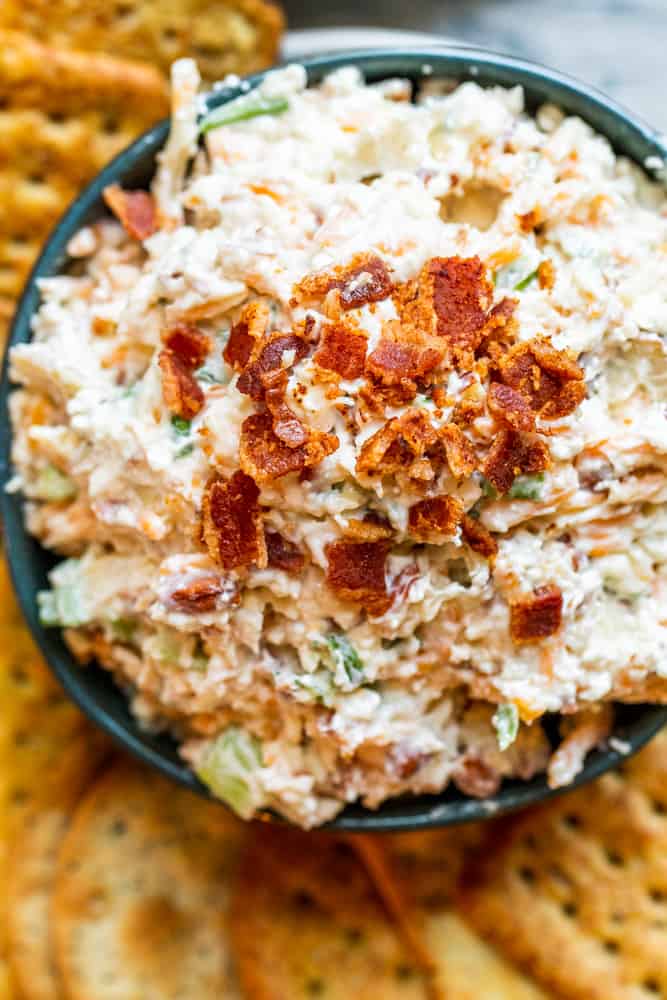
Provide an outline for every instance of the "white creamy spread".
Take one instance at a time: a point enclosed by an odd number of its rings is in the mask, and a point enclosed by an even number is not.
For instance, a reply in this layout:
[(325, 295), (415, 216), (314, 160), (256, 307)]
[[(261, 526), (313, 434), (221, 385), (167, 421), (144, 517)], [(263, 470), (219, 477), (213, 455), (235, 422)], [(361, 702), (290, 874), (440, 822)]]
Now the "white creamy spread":
[[(32, 342), (12, 351), (15, 483), (26, 495), (28, 529), (65, 557), (41, 606), (45, 622), (66, 627), (75, 652), (97, 656), (132, 694), (133, 709), (146, 726), (170, 727), (203, 779), (245, 817), (270, 806), (306, 827), (323, 822), (356, 798), (373, 807), (394, 794), (439, 791), (452, 779), (465, 791), (484, 795), (503, 775), (527, 776), (545, 767), (550, 752), (537, 719), (547, 712), (572, 713), (608, 699), (639, 700), (647, 686), (667, 676), (667, 212), (663, 191), (580, 120), (543, 107), (534, 119), (523, 110), (523, 92), (464, 83), (448, 94), (433, 85), (413, 103), (404, 81), (368, 86), (354, 68), (342, 69), (311, 90), (299, 65), (272, 73), (243, 101), (264, 101), (269, 111), (211, 127), (197, 153), (198, 77), (185, 60), (174, 67), (174, 124), (152, 188), (161, 226), (141, 243), (108, 219), (74, 237), (78, 271), (43, 281)], [(493, 302), (514, 301), (515, 344), (543, 338), (583, 369), (586, 396), (569, 414), (536, 422), (550, 453), (550, 466), (507, 492), (494, 490), (479, 471), (458, 477), (445, 465), (426, 483), (359, 473), (361, 449), (393, 418), (418, 409), (438, 432), (456, 421), (457, 404), (476, 393), (483, 405), (490, 371), (480, 363), (436, 368), (409, 399), (364, 404), (365, 375), (322, 379), (312, 351), (330, 319), (331, 299), (295, 295), (295, 286), (316, 272), (337, 273), (361, 254), (381, 261), (395, 286), (414, 281), (431, 259), (479, 259), (491, 281)], [(263, 564), (226, 568), (201, 541), (202, 506), (212, 475), (226, 482), (238, 471), (242, 425), (264, 406), (238, 386), (240, 375), (221, 353), (246, 306), (256, 300), (267, 306), (271, 331), (309, 330), (306, 356), (289, 346), (276, 364), (286, 372), (285, 403), (310, 433), (335, 434), (338, 444), (309, 469), (258, 483), (263, 530), (288, 538), (303, 560), (297, 573)], [(391, 603), (378, 614), (329, 585), (330, 548), (368, 515), (387, 528), (386, 580)], [(193, 374), (204, 401), (192, 419), (179, 418), (166, 400), (160, 359), (166, 330), (190, 323), (208, 338), (208, 354)], [(445, 538), (426, 540), (411, 536), (410, 507), (435, 493), (450, 497), (491, 533), (498, 553), (489, 558), (468, 545), (460, 524)], [(512, 603), (551, 587), (559, 591), (559, 623), (538, 641), (519, 641), (511, 627)], [(368, 358), (401, 318), (392, 295), (348, 309), (342, 319), (365, 337)], [(479, 454), (486, 454), (500, 426), (486, 410), (464, 428)], [(185, 607), (178, 594), (214, 579), (216, 596), (201, 607)], [(491, 719), (499, 704), (519, 732), (502, 751)], [(345, 288), (362, 295), (370, 275), (362, 270)]]

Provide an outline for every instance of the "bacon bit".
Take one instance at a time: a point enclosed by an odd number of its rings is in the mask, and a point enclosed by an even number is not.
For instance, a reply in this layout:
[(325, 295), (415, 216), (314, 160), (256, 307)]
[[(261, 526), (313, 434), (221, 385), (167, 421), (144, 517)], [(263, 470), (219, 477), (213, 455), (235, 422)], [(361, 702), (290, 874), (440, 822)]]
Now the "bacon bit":
[(279, 533), (266, 530), (265, 535), (265, 540), (269, 567), (281, 570), (290, 574), (297, 575), (302, 571), (305, 563), (304, 555), (298, 546)]
[(441, 495), (426, 499), (411, 506), (409, 510), (409, 532), (413, 538), (419, 541), (437, 544), (455, 536), (458, 527), (464, 515), (464, 509), (461, 501), (450, 495)]
[(177, 606), (179, 611), (194, 614), (214, 611), (219, 597), (223, 590), (219, 576), (213, 576), (196, 579), (187, 586), (173, 591), (170, 597), (170, 601)]
[(452, 775), (452, 779), (460, 791), (469, 796), (477, 798), (487, 798), (497, 792), (501, 783), (501, 774), (482, 759), (475, 756), (466, 754), (457, 766)]
[(393, 606), (398, 606), (405, 601), (413, 584), (419, 579), (420, 575), (419, 567), (416, 563), (412, 563), (400, 571), (397, 576), (393, 578), (390, 587), (391, 602)]
[(538, 473), (550, 467), (551, 462), (548, 448), (544, 441), (537, 439), (531, 440), (523, 437), (513, 429), (502, 429), (495, 438), (482, 468), (483, 476), (502, 494), (507, 493), (517, 475)]
[(553, 583), (535, 589), (532, 594), (510, 603), (510, 633), (514, 642), (518, 644), (536, 642), (556, 633), (561, 626), (563, 599), (560, 588)]
[(143, 190), (129, 191), (123, 190), (117, 183), (106, 187), (102, 192), (104, 201), (123, 226), (129, 236), (139, 241), (143, 241), (155, 233), (158, 227), (155, 203), (151, 194)]
[(547, 337), (538, 337), (528, 342), (515, 345), (498, 362), (503, 381), (522, 394), (536, 414), (546, 419), (557, 419), (573, 412), (586, 395), (583, 371), (571, 352), (555, 349)]
[(169, 329), (163, 334), (162, 339), (165, 346), (181, 363), (185, 368), (192, 370), (201, 367), (212, 348), (211, 338), (194, 326), (186, 324), (180, 324)]
[(500, 383), (491, 383), (487, 398), (490, 412), (498, 421), (516, 430), (531, 431), (535, 430), (535, 417), (529, 404), (521, 393), (510, 386)]
[(159, 355), (158, 363), (162, 373), (162, 393), (165, 404), (172, 414), (190, 421), (203, 407), (205, 398), (203, 391), (191, 373), (175, 355), (170, 350), (162, 350)]
[(358, 254), (344, 267), (337, 267), (333, 271), (317, 272), (307, 276), (294, 286), (292, 305), (296, 305), (308, 299), (322, 299), (333, 289), (339, 290), (339, 300), (341, 308), (345, 311), (358, 308), (370, 303), (384, 300), (392, 294), (393, 286), (387, 265), (378, 257), (372, 254)]
[(443, 358), (443, 351), (432, 347), (409, 343), (404, 343), (394, 339), (383, 337), (368, 358), (366, 364), (366, 372), (388, 385), (400, 384), (408, 380), (415, 382), (423, 379), (436, 368)]
[(344, 528), (345, 536), (356, 541), (372, 542), (392, 538), (393, 530), (390, 523), (380, 515), (373, 512), (368, 512), (363, 519), (349, 518)]
[(475, 469), (477, 462), (476, 456), (470, 442), (457, 425), (453, 423), (448, 423), (441, 428), (439, 435), (443, 445), (447, 461), (453, 476), (458, 479), (469, 476)]
[(445, 407), (447, 399), (445, 388), (441, 385), (433, 387), (431, 395), (435, 406), (441, 409)]
[(485, 399), (481, 392), (477, 383), (474, 383), (464, 390), (456, 404), (452, 416), (452, 421), (461, 426), (469, 426), (473, 424), (476, 419), (485, 413)]
[(465, 513), (461, 523), (462, 536), (464, 540), (472, 550), (485, 558), (490, 559), (494, 558), (497, 554), (498, 550), (498, 545), (495, 539), (488, 529), (476, 519)]
[(524, 233), (531, 233), (543, 220), (543, 216), (542, 212), (538, 207), (526, 213), (517, 215), (517, 222), (518, 220), (520, 230)]
[(518, 326), (515, 314), (519, 302), (513, 298), (505, 297), (493, 307), (488, 314), (480, 345), (476, 352), (479, 357), (487, 353), (492, 342), (503, 342), (507, 344), (514, 340)]
[(310, 430), (308, 440), (305, 444), (292, 448), (279, 439), (273, 429), (273, 420), (270, 412), (250, 415), (242, 424), (239, 451), (241, 468), (260, 484), (316, 465), (329, 454), (337, 449), (339, 442), (335, 435)]
[(432, 283), (434, 308), (437, 318), (437, 333), (447, 341), (455, 357), (462, 352), (474, 351), (480, 344), (487, 321), (487, 311), (492, 301), (493, 289), (489, 281), (483, 264), (479, 257), (464, 258), (458, 257), (434, 258), (426, 265), (428, 275)]
[(264, 399), (264, 387), (261, 376), (282, 366), (283, 353), (294, 351), (294, 363), (300, 361), (308, 352), (308, 344), (301, 338), (293, 334), (284, 334), (279, 333), (270, 336), (261, 345), (256, 358), (249, 364), (238, 378), (237, 389), (257, 401)]
[(357, 379), (363, 374), (367, 345), (367, 339), (365, 335), (354, 331), (342, 325), (328, 325), (323, 328), (318, 348), (313, 357), (314, 363), (325, 370), (334, 372), (343, 379)]
[(552, 290), (555, 284), (556, 272), (553, 262), (549, 259), (545, 259), (538, 265), (537, 274), (539, 287), (544, 290)]
[(328, 583), (340, 599), (359, 604), (374, 616), (382, 615), (392, 603), (387, 591), (386, 578), (386, 560), (389, 549), (388, 541), (376, 542), (338, 542), (327, 544), (325, 551), (328, 562), (326, 577)]
[(437, 442), (437, 434), (424, 411), (412, 410), (390, 420), (363, 444), (356, 465), (356, 473), (361, 476), (371, 477), (378, 474), (388, 475), (410, 466), (414, 459), (422, 456), (427, 448)]
[(236, 471), (229, 480), (219, 477), (214, 478), (207, 484), (202, 501), (202, 536), (211, 557), (225, 569), (230, 570), (246, 567), (254, 563), (261, 569), (267, 565), (267, 555), (263, 529), (261, 509), (258, 502), (259, 490), (254, 480), (242, 471)]
[(270, 320), (270, 310), (266, 303), (258, 301), (254, 301), (247, 304), (243, 309), (237, 323), (232, 326), (228, 340), (223, 351), (223, 357), (226, 363), (236, 371), (242, 371), (248, 364), (254, 347), (266, 334)]
[(283, 369), (277, 369), (262, 375), (261, 380), (264, 387), (265, 403), (273, 419), (273, 431), (280, 440), (292, 448), (305, 444), (309, 437), (309, 429), (290, 408), (285, 401), (285, 395), (288, 379), (287, 371)]

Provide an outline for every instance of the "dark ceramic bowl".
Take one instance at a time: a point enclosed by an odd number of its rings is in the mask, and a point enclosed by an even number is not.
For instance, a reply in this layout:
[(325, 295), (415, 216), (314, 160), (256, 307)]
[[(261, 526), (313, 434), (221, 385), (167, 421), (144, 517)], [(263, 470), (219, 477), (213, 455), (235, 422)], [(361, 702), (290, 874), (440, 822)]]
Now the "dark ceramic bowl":
[[(667, 149), (656, 133), (600, 94), (553, 71), (517, 59), (457, 46), (428, 50), (346, 53), (306, 61), (309, 80), (314, 85), (332, 70), (351, 63), (360, 67), (370, 82), (397, 75), (420, 81), (426, 65), (430, 78), (473, 79), (481, 85), (524, 86), (529, 110), (551, 101), (569, 113), (580, 116), (611, 141), (616, 151), (642, 164), (651, 156), (667, 159)], [(57, 630), (42, 628), (37, 617), (36, 593), (47, 585), (47, 573), (55, 559), (24, 531), (21, 497), (4, 492), (0, 490), (0, 510), (4, 524), (6, 549), (16, 590), (29, 626), (51, 668), (80, 708), (125, 748), (176, 781), (200, 793), (208, 793), (179, 758), (175, 744), (168, 736), (143, 733), (130, 713), (127, 700), (106, 671), (93, 666), (83, 669), (74, 661)], [(147, 186), (154, 172), (155, 157), (167, 138), (168, 122), (164, 120), (119, 155), (76, 200), (55, 229), (31, 275), (17, 311), (9, 344), (23, 343), (30, 338), (30, 320), (39, 303), (37, 280), (61, 272), (68, 264), (65, 246), (76, 230), (106, 213), (100, 194), (105, 186), (115, 181), (126, 187)], [(479, 801), (451, 789), (440, 795), (391, 800), (375, 812), (351, 805), (330, 825), (342, 830), (379, 831), (416, 829), (482, 819), (546, 799), (554, 794), (542, 776), (527, 782), (507, 781), (493, 799)], [(635, 753), (667, 720), (667, 708), (638, 705), (618, 708), (614, 745)], [(6, 357), (0, 387), (0, 476), (3, 486), (10, 475), (10, 428), (7, 409), (9, 386)], [(610, 749), (591, 752), (575, 784), (586, 782), (618, 764), (624, 754)], [(217, 91), (207, 98), (211, 108), (239, 95), (238, 86)], [(260, 81), (260, 75), (251, 78), (251, 84)]]

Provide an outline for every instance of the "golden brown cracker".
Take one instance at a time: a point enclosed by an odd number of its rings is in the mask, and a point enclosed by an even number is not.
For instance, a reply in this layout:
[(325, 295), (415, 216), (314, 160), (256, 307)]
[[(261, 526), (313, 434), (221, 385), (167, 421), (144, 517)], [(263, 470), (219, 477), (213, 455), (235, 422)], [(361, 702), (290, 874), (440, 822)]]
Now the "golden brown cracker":
[(206, 801), (127, 760), (115, 763), (84, 798), (66, 835), (60, 855), (53, 909), (57, 961), (70, 1000), (106, 1000), (140, 996), (144, 1000), (167, 1000), (178, 997), (214, 998), (238, 997), (226, 937), (228, 895), (244, 826), (219, 804)]
[(282, 11), (278, 6), (265, 0), (125, 0), (115, 3), (105, 3), (100, 0), (70, 0), (66, 3), (54, 3), (50, 0), (3, 0), (0, 16), (0, 26), (19, 29), (59, 47), (111, 53), (126, 58), (146, 61), (167, 73), (172, 62), (183, 56), (191, 56), (197, 59), (205, 79), (216, 80), (231, 72), (246, 73), (264, 68), (276, 60), (284, 22)]
[(232, 933), (243, 991), (252, 1000), (298, 1000), (321, 996), (331, 1000), (377, 1000), (427, 1000), (429, 988), (392, 926), (368, 876), (350, 844), (327, 834), (307, 834), (289, 828), (256, 827), (241, 866), (232, 908)]
[(617, 773), (609, 773), (598, 781), (531, 812), (506, 825), (503, 842), (490, 841), (486, 858), (469, 871), (460, 901), (464, 915), (471, 925), (505, 954), (563, 997), (580, 1000), (644, 1000), (667, 995), (667, 735), (661, 735)]
[(83, 735), (64, 751), (60, 760), (53, 764), (61, 794), (47, 805), (39, 806), (27, 815), (16, 836), (10, 854), (6, 883), (7, 909), (7, 935), (10, 966), (23, 1000), (60, 1000), (64, 995), (61, 981), (56, 968), (51, 939), (50, 901), (55, 881), (58, 852), (78, 800), (100, 766), (103, 752), (99, 742)]
[(9, 312), (48, 233), (79, 189), (131, 140), (168, 112), (168, 90), (163, 76), (151, 67), (102, 55), (60, 51), (16, 31), (0, 30), (0, 307), (0, 325)]

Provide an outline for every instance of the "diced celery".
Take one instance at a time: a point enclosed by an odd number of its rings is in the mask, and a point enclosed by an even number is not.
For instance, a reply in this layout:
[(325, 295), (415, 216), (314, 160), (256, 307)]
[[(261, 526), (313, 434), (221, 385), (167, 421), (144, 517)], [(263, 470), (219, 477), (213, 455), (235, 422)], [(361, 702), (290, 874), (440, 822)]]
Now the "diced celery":
[(283, 97), (269, 98), (257, 92), (249, 92), (211, 111), (202, 118), (199, 124), (199, 133), (204, 134), (213, 129), (223, 126), (247, 120), (264, 115), (278, 115), (287, 111), (289, 107), (289, 101)]
[(43, 625), (51, 627), (76, 627), (86, 623), (88, 618), (82, 594), (79, 559), (69, 559), (60, 564), (51, 574), (52, 590), (38, 593), (37, 597), (40, 621)]
[(209, 787), (213, 794), (225, 802), (244, 819), (250, 819), (262, 801), (262, 790), (258, 772), (262, 765), (261, 743), (254, 737), (238, 727), (232, 726), (217, 738), (210, 746), (196, 771), (199, 778)]
[(34, 489), (34, 494), (38, 499), (55, 502), (67, 500), (75, 496), (77, 491), (76, 486), (70, 478), (53, 465), (48, 464), (39, 472)]
[(506, 703), (498, 706), (492, 718), (492, 723), (496, 732), (497, 740), (500, 751), (506, 750), (515, 740), (517, 736), (519, 727), (519, 717), (517, 707), (512, 703)]
[(542, 488), (544, 477), (542, 473), (532, 475), (521, 475), (516, 478), (507, 494), (508, 498), (536, 500), (540, 499), (542, 495)]

